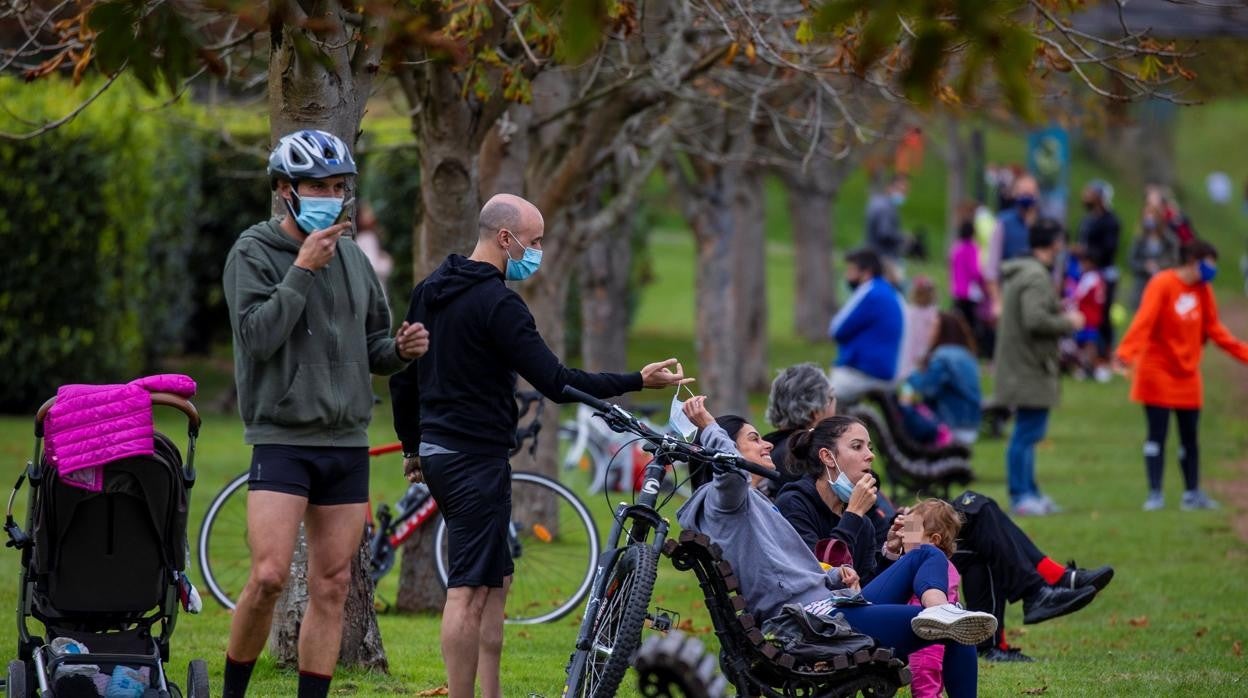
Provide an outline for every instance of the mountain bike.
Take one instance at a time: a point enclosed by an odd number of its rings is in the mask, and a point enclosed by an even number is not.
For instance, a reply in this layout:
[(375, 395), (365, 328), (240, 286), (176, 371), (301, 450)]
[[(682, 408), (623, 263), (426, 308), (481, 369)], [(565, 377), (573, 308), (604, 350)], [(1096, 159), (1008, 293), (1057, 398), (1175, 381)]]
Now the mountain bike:
[[(572, 491), (555, 480), (534, 472), (512, 471), (512, 520), (509, 529), (509, 541), (515, 569), (505, 611), (507, 623), (528, 624), (555, 621), (579, 606), (589, 590), (600, 549), (598, 531), (589, 510)], [(232, 610), (251, 569), (246, 526), (246, 484), (249, 473), (242, 473), (225, 486), (209, 506), (198, 539), (199, 564), (209, 592), (222, 605)], [(449, 575), (447, 530), (426, 484), (412, 484), (393, 508), (383, 502), (366, 526), (365, 533), (371, 556), (370, 575), (375, 583), (394, 567), (399, 547), (422, 526), (433, 525), (438, 577), (444, 589)], [(522, 415), (536, 405), (535, 417), (517, 432), (517, 447), (512, 450), (512, 456), (527, 446), (531, 454), (536, 450), (543, 400), (539, 393), (516, 393)], [(370, 448), (370, 455), (376, 457), (402, 451), (399, 443)]]
[(777, 473), (732, 454), (713, 451), (655, 431), (638, 418), (617, 406), (590, 396), (572, 387), (565, 387), (564, 396), (595, 408), (595, 415), (619, 433), (627, 433), (644, 442), (654, 458), (646, 467), (636, 504), (620, 503), (614, 514), (614, 523), (603, 553), (598, 559), (593, 585), (567, 671), (563, 696), (579, 698), (607, 698), (614, 696), (640, 643), (642, 631), (648, 619), (657, 628), (668, 624), (661, 616), (649, 614), (650, 599), (657, 574), (658, 555), (666, 539), (669, 525), (658, 511), (670, 497), (659, 503), (658, 498), (670, 466), (681, 461), (691, 468), (741, 469), (776, 481)]

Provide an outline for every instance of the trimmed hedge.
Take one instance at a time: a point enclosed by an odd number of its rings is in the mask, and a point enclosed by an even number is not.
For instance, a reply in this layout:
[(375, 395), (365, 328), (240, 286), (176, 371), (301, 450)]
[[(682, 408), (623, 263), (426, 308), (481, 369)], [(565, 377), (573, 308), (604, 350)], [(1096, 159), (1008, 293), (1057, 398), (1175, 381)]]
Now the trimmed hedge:
[[(180, 352), (203, 295), (195, 277), (206, 273), (195, 253), (202, 248), (204, 222), (242, 214), (248, 202), (231, 193), (208, 202), (202, 182), (213, 167), (217, 138), (205, 129), (194, 128), (195, 110), (185, 105), (167, 106), (121, 80), (73, 121), (29, 141), (0, 141), (0, 164), (7, 175), (0, 179), (0, 245), (6, 251), (0, 262), (0, 356), (0, 411), (29, 411), (61, 385), (73, 382), (124, 382), (152, 368), (158, 358)], [(35, 124), (68, 113), (91, 88), (88, 84), (76, 89), (51, 79), (31, 86), (2, 78), (0, 92), (9, 111)], [(8, 131), (27, 130), (30, 125), (0, 114), (0, 126)], [(267, 192), (261, 190), (262, 213), (267, 206)]]

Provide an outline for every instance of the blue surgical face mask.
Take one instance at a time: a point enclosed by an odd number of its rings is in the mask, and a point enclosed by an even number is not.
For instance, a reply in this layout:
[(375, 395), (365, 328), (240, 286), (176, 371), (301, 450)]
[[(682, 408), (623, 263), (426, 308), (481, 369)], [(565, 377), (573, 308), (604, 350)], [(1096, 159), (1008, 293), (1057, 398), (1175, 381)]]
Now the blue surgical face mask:
[(1206, 283), (1211, 283), (1216, 276), (1217, 268), (1215, 265), (1206, 260), (1201, 259), (1198, 264), (1201, 280)]
[(330, 227), (341, 213), (343, 206), (343, 199), (335, 197), (300, 197), (292, 189), (292, 198), (299, 202), (299, 213), (295, 213), (291, 201), (287, 200), (286, 204), (301, 231), (307, 234)]
[(906, 194), (899, 192), (892, 192), (890, 195), (890, 199), (894, 205), (899, 206), (903, 204), (906, 200)]
[(829, 483), (834, 494), (844, 503), (848, 503), (853, 491), (853, 486), (833, 456), (833, 463), (839, 473), (835, 481), (829, 476)]
[(509, 251), (505, 275), (505, 280), (517, 281), (524, 280), (528, 278), (539, 269), (543, 254), (540, 249), (525, 247), (514, 235), (508, 232), (515, 241), (520, 244), (524, 250), (521, 260), (511, 259)]
[(1015, 205), (1021, 209), (1028, 209), (1036, 204), (1036, 198), (1029, 195), (1025, 195), (1023, 196), (1016, 197), (1014, 201)]

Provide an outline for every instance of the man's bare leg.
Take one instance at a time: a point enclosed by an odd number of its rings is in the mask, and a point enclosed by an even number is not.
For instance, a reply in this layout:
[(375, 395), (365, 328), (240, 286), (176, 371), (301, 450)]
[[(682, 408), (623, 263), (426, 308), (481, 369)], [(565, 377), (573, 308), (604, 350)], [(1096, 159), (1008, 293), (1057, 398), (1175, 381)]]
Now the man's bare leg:
[(503, 643), (503, 634), (506, 598), (512, 579), (510, 575), (504, 578), (503, 588), (489, 588), (481, 621), (479, 640), (479, 653), (477, 663), (477, 676), (481, 686), (483, 698), (502, 698), (500, 665)]
[(455, 587), (448, 589), (441, 627), (441, 645), (448, 676), (449, 698), (472, 698), (475, 694), (475, 676), (478, 664), (479, 646), (483, 614), (491, 589), (487, 587)]
[(269, 491), (250, 491), (247, 500), (248, 543), (251, 549), (252, 567), (234, 612), (227, 651), (228, 656), (237, 662), (252, 662), (258, 657), (268, 639), (274, 607), (286, 583), (300, 524), (307, 506), (307, 500), (301, 496)]
[(320, 506), (309, 506), (306, 515), (306, 529), (308, 544), (308, 580), (309, 602), (300, 630), (299, 645), (299, 671), (332, 677), (340, 652), (344, 605), (351, 581), (351, 563), (359, 548), (367, 513), (367, 503)]

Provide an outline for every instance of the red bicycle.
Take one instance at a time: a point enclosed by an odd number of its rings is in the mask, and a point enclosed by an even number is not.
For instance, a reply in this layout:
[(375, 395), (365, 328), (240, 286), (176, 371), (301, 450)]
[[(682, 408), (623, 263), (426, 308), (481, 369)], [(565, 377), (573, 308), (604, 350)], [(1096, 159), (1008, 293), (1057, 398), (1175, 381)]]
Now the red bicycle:
[[(590, 588), (600, 547), (598, 530), (588, 509), (572, 491), (554, 479), (532, 472), (512, 471), (512, 518), (508, 537), (516, 569), (507, 599), (506, 616), (507, 623), (528, 624), (550, 622), (566, 615), (581, 604)], [(247, 542), (245, 487), (249, 473), (242, 473), (225, 486), (210, 504), (201, 527), (198, 542), (199, 563), (208, 591), (219, 603), (232, 610), (250, 569), (250, 554)], [(437, 573), (444, 588), (448, 577), (447, 529), (425, 484), (412, 484), (393, 507), (383, 502), (365, 527), (371, 558), (370, 574), (376, 583), (394, 567), (400, 546), (422, 526), (434, 524)], [(517, 393), (523, 415), (536, 403), (536, 417), (518, 432), (513, 455), (526, 446), (535, 453), (543, 401), (539, 393)], [(370, 448), (370, 455), (376, 457), (401, 452), (401, 444), (395, 443)]]

